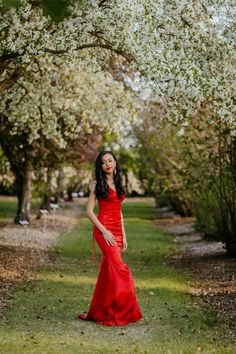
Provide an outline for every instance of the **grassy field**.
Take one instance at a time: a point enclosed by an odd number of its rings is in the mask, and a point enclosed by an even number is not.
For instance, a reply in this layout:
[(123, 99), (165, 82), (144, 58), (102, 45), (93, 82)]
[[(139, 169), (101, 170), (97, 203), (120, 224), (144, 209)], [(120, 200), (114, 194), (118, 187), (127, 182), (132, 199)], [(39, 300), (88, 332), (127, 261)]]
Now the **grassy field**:
[[(14, 293), (12, 305), (4, 315), (0, 331), (0, 354), (11, 353), (66, 353), (158, 353), (162, 354), (219, 353), (236, 353), (236, 348), (231, 341), (224, 338), (227, 333), (227, 327), (225, 321), (218, 320), (215, 313), (210, 310), (202, 310), (199, 298), (193, 298), (189, 292), (190, 288), (190, 279), (179, 271), (169, 267), (164, 263), (163, 256), (171, 254), (177, 250), (177, 246), (173, 241), (173, 237), (159, 231), (151, 221), (155, 216), (153, 206), (149, 203), (123, 203), (122, 207), (128, 243), (128, 251), (121, 256), (129, 266), (132, 272), (136, 287), (136, 295), (144, 318), (140, 321), (126, 326), (112, 327), (98, 325), (94, 323), (75, 319), (76, 314), (86, 311), (89, 306), (98, 274), (92, 261), (92, 224), (82, 215), (77, 227), (72, 233), (62, 234), (56, 247), (51, 251), (54, 261), (52, 265), (39, 268), (38, 281), (20, 286)], [(97, 247), (98, 258), (102, 255)]]

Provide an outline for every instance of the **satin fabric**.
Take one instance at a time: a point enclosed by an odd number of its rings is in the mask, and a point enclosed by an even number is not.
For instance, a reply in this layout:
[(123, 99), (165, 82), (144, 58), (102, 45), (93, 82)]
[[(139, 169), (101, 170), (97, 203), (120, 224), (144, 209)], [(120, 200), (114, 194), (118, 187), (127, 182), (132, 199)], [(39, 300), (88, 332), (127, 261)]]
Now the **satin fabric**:
[(79, 314), (78, 317), (84, 320), (90, 320), (102, 325), (113, 326), (125, 325), (140, 320), (142, 316), (135, 293), (135, 287), (131, 271), (126, 263), (121, 259), (121, 250), (123, 246), (121, 211), (121, 203), (126, 198), (124, 194), (119, 200), (116, 191), (109, 187), (109, 193), (106, 199), (98, 198), (99, 209), (98, 218), (103, 225), (113, 234), (116, 240), (116, 246), (108, 245), (99, 229), (95, 225), (93, 229), (93, 236), (103, 253), (101, 261), (100, 270), (96, 284), (90, 307), (87, 314)]

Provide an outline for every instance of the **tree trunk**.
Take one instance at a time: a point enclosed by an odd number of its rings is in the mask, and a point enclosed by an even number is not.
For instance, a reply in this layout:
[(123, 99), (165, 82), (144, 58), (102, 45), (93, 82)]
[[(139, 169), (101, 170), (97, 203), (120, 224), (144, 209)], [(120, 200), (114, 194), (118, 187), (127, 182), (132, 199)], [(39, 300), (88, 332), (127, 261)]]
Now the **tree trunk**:
[(30, 162), (26, 162), (23, 169), (20, 171), (19, 169), (15, 170), (14, 171), (16, 182), (17, 195), (18, 199), (17, 213), (14, 219), (14, 220), (17, 224), (20, 220), (25, 220), (30, 221), (31, 217), (31, 199), (32, 177), (32, 173), (31, 166)]
[[(31, 191), (32, 167), (32, 158), (31, 151), (32, 153), (32, 148), (28, 143), (27, 139), (25, 135), (11, 135), (11, 127), (6, 117), (0, 114), (0, 143), (5, 155), (8, 159), (13, 173), (15, 177), (16, 186), (18, 202), (17, 211), (14, 221), (17, 223), (21, 220), (25, 220), (30, 221), (30, 213)], [(18, 147), (22, 145), (22, 147)]]
[(42, 202), (41, 206), (45, 209), (50, 210), (50, 202), (52, 198), (52, 186), (53, 172), (53, 168), (48, 167), (46, 171), (46, 176), (44, 176), (44, 181), (45, 185), (43, 194), (42, 195)]

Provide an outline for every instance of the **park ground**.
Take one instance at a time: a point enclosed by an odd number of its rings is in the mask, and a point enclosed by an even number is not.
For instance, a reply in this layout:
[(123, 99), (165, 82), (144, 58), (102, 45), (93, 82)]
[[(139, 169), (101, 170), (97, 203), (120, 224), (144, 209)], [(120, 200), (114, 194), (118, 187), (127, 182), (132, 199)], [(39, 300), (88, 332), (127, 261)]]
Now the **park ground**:
[[(84, 212), (85, 199), (78, 199), (73, 202), (64, 204), (60, 210), (53, 226), (51, 216), (47, 221), (46, 230), (43, 230), (43, 221), (36, 219), (34, 214), (31, 226), (25, 229), (13, 224), (11, 219), (14, 214), (15, 199), (0, 200), (0, 280), (1, 284), (0, 297), (0, 354), (11, 353), (129, 353), (189, 354), (194, 353), (236, 353), (236, 313), (235, 306), (236, 292), (235, 279), (236, 259), (227, 257), (221, 243), (202, 240), (192, 227), (194, 220), (180, 218), (164, 210), (155, 210), (153, 198), (135, 199), (127, 198), (122, 205), (128, 242), (128, 250), (121, 256), (131, 269), (135, 281), (137, 298), (143, 315), (142, 320), (126, 326), (110, 327), (76, 319), (76, 315), (87, 310), (90, 303), (98, 273), (92, 259), (92, 226)], [(97, 247), (98, 259), (102, 255)]]

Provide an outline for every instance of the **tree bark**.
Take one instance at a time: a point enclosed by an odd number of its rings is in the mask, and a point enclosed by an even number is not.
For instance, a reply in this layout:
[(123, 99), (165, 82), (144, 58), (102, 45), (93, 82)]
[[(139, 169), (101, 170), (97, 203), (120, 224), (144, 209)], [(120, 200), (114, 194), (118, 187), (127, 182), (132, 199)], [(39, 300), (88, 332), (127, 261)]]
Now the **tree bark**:
[(26, 220), (30, 222), (31, 216), (31, 201), (32, 179), (32, 172), (31, 165), (29, 161), (26, 161), (21, 171), (20, 169), (14, 170), (14, 172), (16, 180), (16, 184), (18, 203), (16, 217), (15, 215), (14, 221), (19, 224), (19, 221)]
[[(26, 138), (23, 136), (12, 136), (9, 131), (11, 130), (6, 118), (2, 115), (0, 115), (0, 143), (4, 153), (8, 159), (13, 173), (15, 177), (16, 186), (18, 202), (17, 211), (14, 221), (18, 224), (20, 220), (25, 220), (30, 221), (31, 215), (30, 211), (32, 175), (32, 164), (31, 149), (27, 142)], [(20, 145), (24, 146), (24, 148), (19, 148)]]

